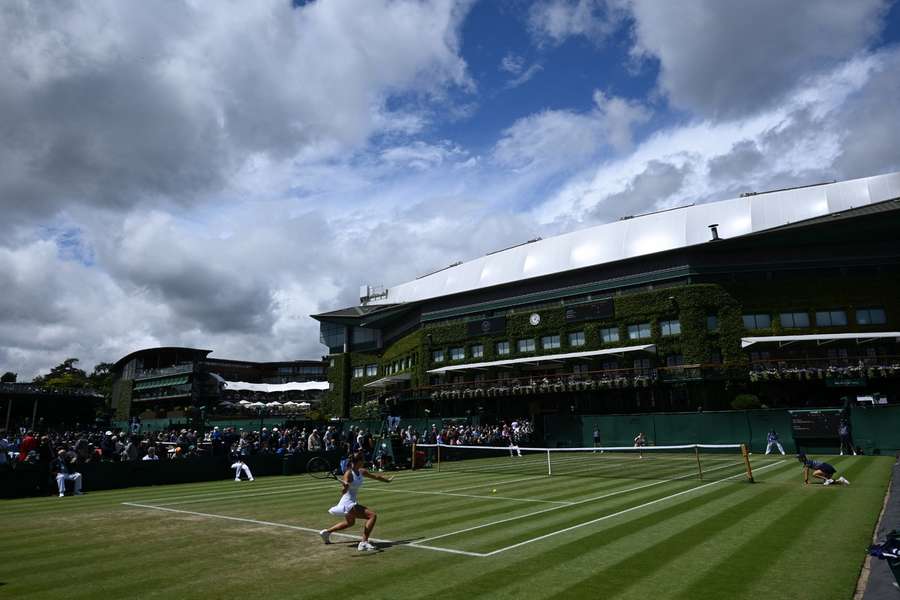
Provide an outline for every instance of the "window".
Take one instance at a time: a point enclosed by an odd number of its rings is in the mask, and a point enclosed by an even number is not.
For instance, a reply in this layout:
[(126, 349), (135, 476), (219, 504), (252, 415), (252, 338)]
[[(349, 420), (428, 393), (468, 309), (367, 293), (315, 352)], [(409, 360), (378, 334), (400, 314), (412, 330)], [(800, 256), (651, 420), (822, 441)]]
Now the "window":
[(619, 329), (616, 327), (612, 327), (610, 328), (601, 328), (600, 333), (602, 343), (611, 343), (619, 341)]
[(535, 349), (535, 341), (532, 337), (531, 339), (523, 339), (518, 341), (518, 352), (522, 353), (525, 352), (533, 352)]
[(847, 349), (843, 348), (828, 348), (826, 354), (829, 361), (846, 361), (849, 355)]
[(482, 358), (484, 354), (484, 347), (480, 344), (476, 344), (471, 347), (471, 356), (474, 358)]
[(585, 345), (585, 336), (583, 330), (578, 332), (573, 332), (568, 334), (569, 345), (573, 347), (579, 347)]
[(641, 359), (635, 359), (633, 362), (633, 366), (636, 374), (641, 374), (645, 373), (650, 370), (651, 366), (651, 361), (647, 358), (643, 358)]
[(334, 368), (335, 366), (335, 359), (331, 358), (333, 359), (330, 359), (329, 364), (330, 368)]
[(766, 361), (770, 360), (770, 353), (767, 351), (754, 351), (750, 353), (750, 358), (751, 362), (755, 362)]
[(779, 314), (782, 327), (787, 328), (806, 328), (810, 326), (809, 315), (804, 312), (788, 312)]
[(584, 364), (579, 365), (575, 365), (573, 368), (573, 375), (583, 376), (588, 373), (588, 365)]
[(605, 361), (601, 363), (601, 370), (606, 371), (614, 371), (619, 369), (619, 364), (615, 361)]
[(442, 350), (437, 350), (432, 352), (432, 358), (433, 362), (438, 363), (444, 362), (444, 351)]
[(370, 364), (366, 366), (366, 371), (365, 375), (368, 377), (377, 376), (378, 372), (378, 365), (376, 364)]
[(463, 360), (465, 357), (465, 353), (464, 348), (460, 347), (450, 348), (450, 359), (455, 361), (458, 360)]
[(360, 366), (356, 367), (353, 367), (353, 369), (352, 374), (353, 378), (362, 378), (364, 375), (364, 367)]
[(556, 349), (560, 348), (560, 335), (552, 335), (550, 336), (545, 336), (541, 338), (541, 343), (542, 349)]
[(745, 328), (749, 330), (756, 329), (767, 329), (771, 327), (771, 316), (768, 314), (747, 314), (743, 315), (743, 323)]
[(628, 325), (628, 338), (633, 340), (636, 339), (645, 339), (651, 337), (651, 330), (650, 323), (642, 323), (634, 325)]
[(828, 310), (824, 311), (816, 311), (816, 325), (824, 327), (843, 326), (847, 326), (847, 319), (846, 312), (842, 310)]
[(507, 341), (500, 341), (502, 342), (497, 342), (496, 347), (496, 353), (498, 356), (509, 355), (510, 353), (510, 343)]
[(661, 331), (663, 336), (673, 336), (681, 334), (680, 321), (678, 320), (668, 320), (666, 321), (661, 321), (660, 323)]
[(860, 309), (856, 311), (856, 320), (858, 324), (863, 325), (886, 324), (886, 314), (884, 309), (880, 308), (869, 308), (867, 309)]
[(675, 367), (680, 366), (684, 364), (684, 356), (681, 354), (675, 354), (666, 356), (666, 367)]
[(706, 320), (706, 326), (707, 330), (711, 332), (718, 331), (719, 327), (718, 317), (715, 315), (707, 315)]

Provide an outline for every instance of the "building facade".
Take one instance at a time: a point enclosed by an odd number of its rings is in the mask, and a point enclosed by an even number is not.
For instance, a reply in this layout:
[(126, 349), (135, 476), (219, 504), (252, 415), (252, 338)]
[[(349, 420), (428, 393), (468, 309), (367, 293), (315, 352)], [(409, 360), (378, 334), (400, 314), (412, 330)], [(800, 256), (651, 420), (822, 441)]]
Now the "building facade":
[(900, 173), (871, 178), (778, 191), (636, 217), (499, 251), (385, 290), (363, 289), (360, 305), (313, 316), (321, 322), (321, 340), (328, 348), (328, 401), (333, 412), (349, 415), (355, 407), (377, 405), (400, 416), (453, 415), (539, 416), (543, 414), (725, 409), (757, 401), (768, 406), (833, 406), (847, 397), (870, 396), (896, 402), (900, 371)]
[[(275, 384), (295, 382), (325, 381), (327, 364), (321, 360), (305, 360), (274, 362), (255, 362), (214, 358), (210, 357), (211, 350), (176, 347), (162, 347), (136, 351), (120, 359), (113, 366), (114, 377), (112, 399), (115, 419), (122, 421), (133, 417), (169, 419), (195, 418), (200, 408), (213, 414), (224, 401), (228, 393), (227, 386), (222, 385), (223, 381)], [(316, 401), (319, 395), (311, 392), (293, 392), (291, 398)]]

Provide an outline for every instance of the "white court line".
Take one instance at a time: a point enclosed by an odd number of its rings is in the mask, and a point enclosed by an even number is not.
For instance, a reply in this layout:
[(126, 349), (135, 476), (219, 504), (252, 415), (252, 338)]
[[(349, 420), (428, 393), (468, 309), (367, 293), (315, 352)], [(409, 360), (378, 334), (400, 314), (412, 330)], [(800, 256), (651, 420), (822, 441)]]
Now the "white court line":
[(500, 485), (515, 483), (537, 479), (548, 479), (548, 475), (539, 475), (517, 479), (497, 482), (485, 483), (443, 490), (439, 490), (442, 492), (457, 492), (469, 489), (484, 487), (490, 487)]
[[(514, 549), (533, 542), (539, 541), (564, 533), (609, 519), (677, 497), (702, 489), (718, 484), (718, 483), (746, 475), (742, 473), (692, 488), (661, 498), (654, 500), (585, 522), (546, 534), (486, 553), (486, 556), (492, 556), (508, 550)], [(765, 466), (754, 471), (760, 471), (788, 462), (783, 460), (776, 463)], [(427, 539), (422, 541), (430, 541)]]
[[(295, 525), (223, 515), (182, 510), (158, 506), (127, 502), (121, 503), (126, 506), (204, 517), (281, 528), (318, 534), (319, 530)], [(477, 557), (483, 557), (487, 554), (426, 545), (418, 543), (401, 543), (389, 540), (370, 538), (376, 543), (385, 543), (398, 546), (418, 548), (442, 552)], [(360, 540), (360, 536), (335, 532), (331, 535)]]
[[(510, 517), (503, 519), (431, 537), (422, 540), (423, 543), (459, 534), (512, 521), (530, 517), (541, 514), (565, 508), (565, 506), (557, 506), (521, 515)], [(572, 502), (569, 506), (574, 506), (608, 498), (614, 496), (634, 491), (637, 491), (662, 484), (680, 480), (688, 476), (684, 476), (672, 479), (660, 480), (634, 487), (610, 492), (606, 494)], [(711, 471), (731, 466), (733, 465), (727, 465), (708, 470)]]
[[(319, 482), (297, 483), (287, 483), (291, 487), (277, 486), (265, 486), (261, 492), (244, 493), (253, 487), (242, 481), (244, 487), (240, 490), (234, 490), (230, 491), (224, 490), (211, 491), (197, 494), (141, 499), (137, 502), (152, 503), (163, 505), (192, 503), (204, 501), (213, 501), (223, 499), (240, 499), (251, 496), (289, 493), (301, 490), (320, 488), (324, 490), (337, 483), (332, 480), (324, 480)], [(436, 477), (438, 473), (424, 472), (418, 472), (398, 476), (397, 481), (405, 480), (415, 477)], [(467, 474), (456, 472), (449, 472), (444, 475), (453, 478), (458, 478)]]
[(433, 495), (493, 500), (505, 500), (522, 502), (543, 503), (557, 504), (567, 506), (574, 504), (573, 502), (525, 498), (520, 498), (492, 495), (473, 495), (435, 491), (426, 491), (403, 489), (371, 488), (366, 490), (367, 494), (372, 492), (387, 493), (405, 493), (410, 494)]

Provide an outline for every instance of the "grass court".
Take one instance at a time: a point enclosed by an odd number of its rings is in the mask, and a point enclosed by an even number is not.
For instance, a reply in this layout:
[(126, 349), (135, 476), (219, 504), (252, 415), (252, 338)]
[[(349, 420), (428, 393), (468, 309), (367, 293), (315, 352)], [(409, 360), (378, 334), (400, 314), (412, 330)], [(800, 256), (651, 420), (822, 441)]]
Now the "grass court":
[[(373, 537), (381, 551), (357, 553), (361, 522), (325, 546), (315, 532), (336, 522), (326, 511), (339, 499), (339, 485), (305, 476), (267, 477), (248, 482), (225, 481), (90, 493), (90, 481), (85, 481), (86, 496), (31, 498), (3, 502), (3, 543), (0, 547), (0, 598), (236, 598), (262, 595), (286, 598), (505, 598), (526, 599), (619, 598), (623, 599), (778, 598), (851, 599), (884, 497), (894, 459), (886, 457), (824, 457), (853, 483), (849, 486), (802, 485), (801, 466), (793, 457), (752, 455), (756, 484), (747, 483), (738, 463), (724, 459), (705, 465), (705, 476), (667, 478), (654, 471), (652, 461), (629, 461), (595, 477), (588, 466), (550, 477), (497, 456), (482, 469), (401, 471), (390, 485), (367, 479), (359, 500), (380, 513)], [(613, 465), (612, 458), (579, 457), (586, 464)]]

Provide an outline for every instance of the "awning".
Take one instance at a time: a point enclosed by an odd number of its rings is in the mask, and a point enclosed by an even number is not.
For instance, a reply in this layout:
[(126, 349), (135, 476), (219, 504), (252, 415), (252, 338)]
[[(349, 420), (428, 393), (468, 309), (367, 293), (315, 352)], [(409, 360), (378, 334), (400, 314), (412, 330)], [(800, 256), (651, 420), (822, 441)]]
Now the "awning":
[(796, 342), (813, 341), (820, 345), (841, 340), (852, 340), (859, 344), (865, 343), (877, 339), (887, 339), (894, 338), (894, 340), (900, 342), (900, 332), (868, 332), (864, 333), (850, 333), (818, 334), (775, 336), (750, 337), (742, 338), (742, 349), (754, 344), (761, 343), (776, 343), (780, 346), (784, 346)]
[(133, 388), (134, 391), (161, 387), (167, 387), (175, 385), (182, 385), (188, 383), (189, 375), (179, 375), (150, 380), (144, 380), (136, 382)]
[(371, 388), (384, 388), (392, 384), (405, 382), (411, 379), (411, 373), (403, 373), (397, 375), (387, 376), (372, 382), (366, 384), (362, 387)]
[(250, 391), (266, 393), (274, 393), (290, 391), (327, 390), (331, 387), (328, 381), (324, 381), (291, 382), (280, 384), (270, 384), (228, 381), (215, 373), (210, 373), (210, 375), (223, 385), (227, 390), (234, 391)]
[(448, 366), (430, 370), (427, 373), (437, 374), (473, 369), (482, 369), (494, 367), (521, 364), (538, 364), (544, 362), (555, 362), (567, 360), (588, 358), (605, 355), (613, 355), (639, 351), (655, 352), (656, 348), (655, 344), (641, 345), (570, 353), (550, 354), (530, 357)]

